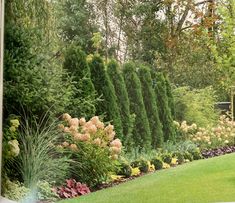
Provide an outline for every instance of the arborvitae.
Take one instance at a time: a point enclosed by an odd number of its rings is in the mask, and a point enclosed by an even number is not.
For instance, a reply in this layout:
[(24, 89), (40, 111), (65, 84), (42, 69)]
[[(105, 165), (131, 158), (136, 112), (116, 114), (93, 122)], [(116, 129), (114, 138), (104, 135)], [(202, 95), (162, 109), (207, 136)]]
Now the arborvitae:
[(168, 104), (171, 111), (172, 118), (174, 119), (175, 117), (175, 110), (174, 99), (173, 97), (171, 85), (168, 77), (165, 78), (166, 84), (166, 88), (168, 100)]
[(104, 121), (113, 121), (114, 127), (117, 135), (121, 140), (123, 136), (123, 130), (121, 122), (121, 119), (118, 106), (117, 103), (117, 98), (116, 96), (114, 87), (105, 69), (105, 66), (102, 59), (99, 55), (95, 55), (89, 63), (89, 64), (91, 71), (91, 75), (92, 81), (97, 92), (103, 101), (99, 102), (99, 103), (96, 108), (96, 115), (105, 115), (104, 119), (106, 120)]
[(107, 71), (109, 76), (111, 80), (113, 85), (114, 85), (115, 91), (118, 101), (119, 110), (121, 118), (123, 130), (124, 137), (123, 141), (127, 141), (127, 139), (129, 143), (130, 141), (129, 139), (130, 137), (132, 129), (131, 126), (132, 125), (131, 121), (130, 106), (130, 102), (129, 100), (125, 82), (120, 70), (120, 68), (118, 64), (115, 60), (111, 60), (108, 64), (107, 67)]
[(152, 74), (154, 83), (154, 89), (156, 94), (156, 98), (157, 104), (159, 111), (159, 117), (163, 126), (164, 141), (166, 141), (170, 140), (171, 141), (175, 141), (175, 128), (174, 126), (170, 108), (169, 108), (167, 95), (166, 84), (165, 79), (162, 73), (154, 73)]
[(124, 78), (126, 85), (130, 102), (130, 111), (135, 114), (135, 122), (133, 130), (133, 140), (135, 145), (147, 149), (151, 148), (151, 134), (148, 120), (147, 115), (144, 104), (141, 88), (141, 84), (135, 69), (135, 64), (130, 62), (124, 65), (123, 72)]
[(152, 147), (154, 148), (161, 147), (161, 146), (163, 142), (163, 134), (162, 127), (163, 127), (159, 118), (158, 109), (156, 102), (156, 96), (153, 87), (153, 82), (151, 77), (151, 73), (149, 68), (142, 65), (138, 71), (139, 78), (141, 82), (142, 89), (142, 93), (144, 101), (145, 107), (149, 122), (152, 138)]
[(86, 54), (78, 47), (74, 45), (71, 45), (67, 50), (65, 54), (64, 68), (68, 70), (68, 72), (72, 77), (75, 84), (74, 97), (72, 104), (69, 108), (69, 110), (73, 116), (82, 117), (82, 116), (89, 117), (94, 115), (96, 111), (95, 104), (96, 106), (96, 92), (93, 84), (91, 80), (90, 68), (89, 67), (86, 61)]

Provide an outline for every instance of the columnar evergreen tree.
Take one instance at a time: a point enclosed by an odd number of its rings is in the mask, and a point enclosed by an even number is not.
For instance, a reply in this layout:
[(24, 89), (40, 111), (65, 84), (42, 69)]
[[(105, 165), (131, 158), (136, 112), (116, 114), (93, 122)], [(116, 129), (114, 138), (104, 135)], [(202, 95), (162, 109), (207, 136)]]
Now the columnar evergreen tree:
[(126, 84), (127, 89), (130, 102), (130, 111), (135, 114), (135, 124), (133, 130), (133, 138), (134, 144), (139, 146), (142, 148), (149, 149), (151, 146), (151, 134), (147, 115), (144, 104), (141, 88), (141, 83), (136, 72), (134, 63), (130, 62), (125, 64), (123, 70), (124, 79)]
[(75, 94), (73, 100), (72, 99), (72, 104), (69, 108), (69, 110), (73, 116), (82, 117), (82, 116), (86, 117), (90, 117), (94, 115), (96, 111), (96, 92), (93, 84), (91, 80), (90, 68), (89, 67), (86, 61), (86, 54), (78, 47), (74, 45), (71, 45), (67, 50), (65, 54), (64, 68), (68, 70), (68, 72), (71, 76), (72, 77), (75, 84), (75, 91), (74, 89)]
[(141, 82), (142, 89), (142, 93), (144, 101), (145, 107), (149, 122), (152, 138), (152, 147), (154, 148), (161, 147), (161, 146), (163, 142), (163, 135), (162, 126), (161, 122), (159, 118), (158, 109), (156, 102), (156, 96), (153, 88), (152, 83), (151, 73), (149, 68), (145, 66), (141, 66), (139, 70), (138, 71), (139, 78)]
[(168, 104), (168, 100), (166, 86), (166, 82), (164, 77), (162, 73), (153, 73), (152, 75), (154, 83), (153, 83), (156, 96), (157, 105), (159, 110), (159, 117), (163, 126), (164, 141), (169, 141), (167, 140), (174, 141), (175, 141), (175, 133), (176, 135), (175, 128), (173, 122), (172, 116), (171, 115), (171, 111)]
[(174, 119), (175, 117), (175, 111), (174, 98), (172, 92), (172, 90), (170, 82), (168, 77), (165, 78), (166, 84), (166, 88), (168, 100), (168, 104), (171, 111), (172, 118)]
[(125, 82), (120, 70), (120, 68), (118, 64), (115, 60), (111, 60), (108, 64), (107, 69), (107, 71), (112, 82), (112, 83), (114, 86), (118, 102), (119, 110), (121, 118), (123, 128), (124, 140), (129, 142), (130, 137), (132, 129), (131, 126), (132, 125), (131, 121), (130, 106), (130, 102), (128, 97), (128, 93), (127, 91)]
[(99, 102), (96, 108), (96, 115), (105, 115), (105, 120), (108, 121), (113, 121), (115, 131), (117, 135), (121, 140), (123, 136), (123, 130), (122, 126), (121, 119), (117, 102), (117, 98), (116, 96), (114, 87), (105, 69), (105, 66), (102, 59), (99, 55), (94, 55), (89, 64), (91, 71), (91, 78), (95, 88), (98, 94), (103, 100), (104, 101)]

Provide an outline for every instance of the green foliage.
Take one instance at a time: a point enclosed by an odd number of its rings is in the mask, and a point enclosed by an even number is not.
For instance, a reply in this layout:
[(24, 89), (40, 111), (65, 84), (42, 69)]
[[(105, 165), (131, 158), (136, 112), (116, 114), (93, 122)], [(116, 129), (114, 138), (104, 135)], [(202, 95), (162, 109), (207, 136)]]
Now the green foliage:
[(148, 161), (144, 159), (141, 159), (139, 162), (138, 168), (139, 168), (141, 172), (146, 173), (148, 172), (148, 167), (149, 169), (148, 162)]
[(181, 164), (185, 162), (184, 155), (182, 152), (174, 152), (173, 155), (173, 157), (176, 157), (177, 159), (178, 164)]
[(167, 77), (165, 78), (166, 84), (166, 89), (168, 100), (168, 104), (171, 111), (172, 118), (174, 119), (175, 117), (175, 106), (174, 99), (171, 86), (169, 79)]
[(143, 99), (144, 101), (146, 111), (148, 118), (150, 128), (152, 137), (152, 147), (154, 148), (161, 147), (161, 146), (163, 142), (163, 137), (162, 126), (161, 121), (160, 121), (158, 112), (159, 112), (156, 102), (156, 96), (154, 90), (152, 86), (152, 80), (150, 71), (149, 67), (141, 66), (138, 71), (139, 78), (141, 82)]
[(107, 67), (107, 71), (112, 82), (114, 86), (116, 94), (118, 101), (119, 110), (120, 112), (123, 129), (123, 136), (124, 134), (123, 140), (125, 143), (130, 144), (131, 140), (131, 134), (133, 129), (132, 126), (133, 120), (130, 113), (130, 102), (128, 97), (128, 93), (127, 91), (125, 82), (123, 77), (120, 71), (120, 68), (118, 64), (115, 60), (111, 60), (108, 64)]
[(131, 166), (130, 165), (127, 161), (120, 161), (120, 165), (117, 167), (119, 168), (117, 172), (117, 175), (122, 175), (126, 177), (127, 178), (131, 176), (132, 170)]
[(185, 151), (183, 155), (185, 160), (193, 161), (193, 156), (190, 152), (186, 151), (186, 153)]
[(157, 157), (155, 157), (151, 159), (151, 164), (153, 164), (156, 170), (158, 170), (162, 169), (163, 165), (163, 163), (161, 159)]
[(163, 153), (161, 156), (163, 162), (169, 164), (171, 164), (172, 159), (172, 155), (169, 153)]
[(156, 94), (156, 98), (157, 104), (159, 111), (159, 115), (161, 122), (163, 126), (164, 141), (169, 141), (167, 140), (174, 141), (175, 141), (175, 135), (176, 133), (172, 118), (171, 111), (169, 107), (169, 103), (167, 95), (167, 89), (165, 79), (162, 73), (158, 73), (154, 72), (152, 74), (154, 89)]
[(96, 115), (100, 115), (105, 114), (105, 121), (112, 121), (114, 125), (115, 131), (117, 135), (121, 140), (123, 137), (123, 131), (120, 114), (117, 102), (117, 98), (116, 96), (114, 87), (105, 69), (105, 67), (102, 59), (99, 55), (95, 55), (89, 63), (89, 64), (91, 71), (91, 78), (94, 85), (96, 91), (103, 101), (97, 104), (96, 111)]
[(34, 30), (25, 28), (21, 26), (16, 26), (12, 24), (7, 24), (5, 36), (5, 45), (4, 76), (4, 115), (6, 116), (11, 114), (22, 115), (28, 112), (32, 113), (36, 116), (40, 117), (49, 110), (52, 113), (58, 113), (64, 111), (67, 105), (69, 104), (72, 93), (72, 86), (68, 78), (64, 79), (65, 73), (59, 65), (53, 61), (49, 60), (47, 56), (42, 53), (38, 53), (38, 48), (34, 46), (34, 41), (38, 41), (37, 34)]
[(37, 198), (38, 200), (42, 200), (46, 201), (47, 200), (55, 202), (57, 199), (58, 201), (59, 196), (53, 191), (52, 186), (50, 183), (44, 180), (45, 181), (39, 181), (37, 184)]
[(86, 51), (86, 53), (90, 53), (95, 50), (92, 46), (92, 40), (91, 40), (94, 32), (97, 32), (97, 30), (94, 25), (94, 24), (91, 23), (94, 17), (94, 12), (92, 6), (88, 1), (82, 0), (62, 0), (57, 2), (56, 3), (58, 8), (57, 10), (58, 14), (57, 18), (59, 19), (59, 31), (61, 38), (65, 41), (69, 41), (69, 42), (73, 41), (77, 43), (78, 45), (82, 47), (82, 49)]
[(18, 182), (13, 182), (9, 180), (7, 180), (5, 184), (4, 183), (2, 190), (3, 188), (3, 196), (11, 200), (18, 201), (23, 200), (23, 198), (31, 191), (22, 184)]
[(218, 119), (218, 112), (216, 112), (214, 108), (214, 104), (216, 103), (216, 98), (215, 93), (211, 87), (206, 88), (202, 89), (192, 89), (192, 90), (188, 87), (179, 87), (174, 90), (173, 93), (175, 101), (175, 107), (176, 119), (180, 121), (187, 120), (190, 124), (195, 123), (199, 126), (204, 127), (206, 127), (215, 123)]
[(93, 187), (107, 180), (109, 172), (113, 172), (114, 170), (114, 163), (110, 158), (110, 154), (108, 149), (106, 148), (102, 148), (98, 146), (91, 143), (85, 143), (80, 142), (78, 145), (79, 149), (79, 153), (77, 152), (71, 152), (71, 157), (74, 161), (71, 166), (72, 167), (72, 171), (73, 177), (74, 178), (80, 181), (89, 185), (89, 187)]
[(65, 56), (64, 67), (72, 78), (72, 80), (75, 84), (74, 85), (74, 97), (71, 101), (71, 105), (68, 108), (71, 113), (71, 115), (78, 117), (88, 117), (88, 118), (94, 115), (96, 111), (96, 110), (95, 106), (97, 101), (95, 100), (96, 93), (93, 85), (91, 79), (90, 69), (87, 63), (85, 53), (78, 47), (74, 45), (70, 45), (66, 51)]
[(151, 135), (147, 114), (145, 109), (144, 102), (141, 87), (141, 83), (137, 75), (135, 68), (135, 64), (131, 62), (125, 64), (123, 70), (124, 79), (126, 84), (127, 89), (130, 102), (130, 109), (131, 113), (136, 115), (135, 121), (135, 125), (133, 131), (133, 141), (136, 148), (136, 146), (140, 146), (141, 148), (150, 149), (151, 145)]
[(198, 160), (203, 158), (202, 153), (201, 155), (200, 149), (195, 149), (189, 152), (192, 154), (193, 157), (193, 160)]
[(54, 182), (59, 183), (63, 181), (67, 176), (69, 172), (69, 161), (67, 157), (61, 157), (56, 149), (56, 145), (60, 137), (60, 133), (57, 129), (57, 125), (56, 122), (46, 126), (36, 122), (31, 124), (25, 119), (25, 124), (22, 128), (22, 130), (19, 135), (20, 148), (19, 161), (17, 168), (21, 175), (25, 186), (30, 187), (35, 187), (38, 182), (45, 180), (49, 182), (49, 183)]

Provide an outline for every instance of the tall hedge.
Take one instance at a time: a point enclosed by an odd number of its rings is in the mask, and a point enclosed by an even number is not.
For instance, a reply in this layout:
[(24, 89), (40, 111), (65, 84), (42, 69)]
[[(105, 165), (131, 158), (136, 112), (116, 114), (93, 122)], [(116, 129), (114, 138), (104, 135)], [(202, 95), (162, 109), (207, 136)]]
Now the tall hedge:
[(86, 60), (86, 55), (78, 46), (72, 45), (70, 45), (65, 54), (64, 68), (68, 70), (69, 75), (71, 76), (74, 83), (75, 88), (74, 91), (74, 97), (71, 101), (72, 103), (69, 108), (71, 115), (78, 117), (88, 117), (88, 118), (94, 115), (96, 111), (95, 104), (96, 106), (96, 92), (93, 84), (91, 80), (90, 68), (89, 67)]
[(112, 60), (108, 63), (107, 67), (107, 71), (112, 82), (112, 83), (114, 86), (118, 102), (119, 110), (121, 118), (123, 128), (124, 140), (122, 141), (126, 141), (129, 140), (131, 133), (132, 129), (131, 125), (132, 126), (130, 110), (130, 103), (126, 86), (124, 79), (120, 70), (119, 64), (114, 60)]
[(145, 109), (144, 102), (141, 87), (141, 83), (136, 72), (135, 65), (135, 64), (131, 62), (124, 64), (123, 71), (124, 78), (126, 85), (130, 102), (130, 111), (135, 114), (135, 123), (133, 131), (133, 139), (135, 146), (139, 146), (142, 148), (148, 149), (151, 148), (151, 135), (147, 114)]
[(163, 143), (163, 133), (162, 129), (163, 127), (159, 118), (158, 108), (157, 105), (156, 100), (156, 96), (153, 88), (152, 83), (151, 73), (149, 68), (145, 66), (140, 66), (139, 70), (138, 71), (139, 78), (141, 82), (142, 89), (142, 93), (144, 101), (145, 107), (149, 122), (152, 138), (152, 147), (154, 148), (161, 147)]
[(171, 85), (168, 77), (165, 77), (166, 84), (166, 88), (168, 100), (168, 104), (171, 111), (172, 118), (175, 119), (175, 110), (174, 97), (173, 97)]
[(91, 71), (91, 78), (95, 88), (98, 94), (101, 98), (103, 101), (99, 102), (96, 108), (96, 115), (104, 115), (105, 117), (104, 116), (105, 121), (113, 121), (114, 127), (117, 135), (121, 140), (123, 137), (123, 130), (122, 126), (121, 119), (117, 102), (117, 98), (116, 96), (114, 87), (105, 69), (105, 66), (102, 59), (99, 55), (94, 55), (89, 63), (89, 64)]
[(168, 102), (167, 91), (166, 82), (164, 77), (162, 73), (154, 73), (156, 72), (152, 73), (154, 89), (156, 94), (156, 98), (157, 104), (159, 111), (159, 117), (163, 126), (164, 141), (169, 141), (167, 140), (174, 141), (175, 141), (175, 134), (176, 134), (171, 113)]

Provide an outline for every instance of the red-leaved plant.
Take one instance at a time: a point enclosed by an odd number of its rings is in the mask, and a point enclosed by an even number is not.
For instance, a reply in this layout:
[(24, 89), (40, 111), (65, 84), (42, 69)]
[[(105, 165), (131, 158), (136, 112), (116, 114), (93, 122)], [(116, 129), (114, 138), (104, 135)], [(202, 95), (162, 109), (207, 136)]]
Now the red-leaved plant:
[(89, 187), (85, 184), (79, 183), (81, 182), (76, 182), (76, 180), (72, 179), (68, 179), (70, 180), (66, 180), (66, 185), (61, 187), (58, 187), (56, 190), (57, 194), (61, 197), (59, 198), (71, 198), (76, 197), (90, 193), (90, 191)]

